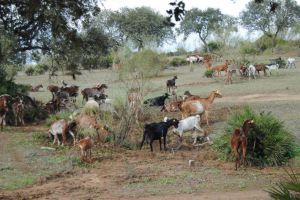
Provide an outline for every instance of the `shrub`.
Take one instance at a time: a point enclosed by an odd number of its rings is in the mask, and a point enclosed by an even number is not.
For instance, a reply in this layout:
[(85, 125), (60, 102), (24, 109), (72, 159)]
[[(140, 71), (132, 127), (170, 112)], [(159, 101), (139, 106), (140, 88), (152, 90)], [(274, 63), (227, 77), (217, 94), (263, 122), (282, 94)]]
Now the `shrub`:
[(106, 56), (104, 56), (100, 58), (100, 68), (108, 68), (112, 67), (113, 61), (113, 57), (110, 55)]
[(206, 70), (204, 74), (205, 77), (209, 78), (213, 77), (213, 75), (214, 71), (212, 70)]
[(172, 66), (176, 67), (180, 66), (188, 64), (187, 63), (187, 61), (185, 59), (177, 57), (176, 57), (172, 59), (169, 64)]
[(35, 72), (34, 67), (30, 66), (25, 70), (25, 74), (28, 76), (32, 76), (34, 73)]
[(216, 42), (212, 41), (208, 43), (208, 48), (209, 46), (210, 51), (214, 52), (215, 51), (222, 50), (220, 49), (224, 46), (219, 42)]
[(296, 153), (294, 139), (291, 133), (285, 129), (282, 122), (281, 122), (272, 115), (270, 111), (269, 113), (262, 112), (258, 114), (254, 110), (247, 106), (242, 111), (234, 113), (231, 115), (228, 121), (228, 125), (225, 130), (225, 134), (216, 139), (213, 148), (218, 152), (220, 159), (231, 160), (231, 155), (230, 138), (234, 130), (235, 129), (241, 127), (243, 123), (246, 119), (252, 119), (255, 121), (256, 127), (250, 130), (248, 137), (247, 156), (247, 161), (253, 165), (263, 165), (276, 166), (285, 164), (290, 158), (294, 157)]
[(34, 74), (37, 75), (41, 75), (45, 73), (49, 68), (48, 65), (44, 64), (37, 64), (34, 68)]
[(60, 112), (53, 114), (49, 115), (49, 116), (46, 121), (46, 125), (49, 126), (54, 122), (61, 119), (66, 119), (67, 121), (72, 113), (68, 112)]

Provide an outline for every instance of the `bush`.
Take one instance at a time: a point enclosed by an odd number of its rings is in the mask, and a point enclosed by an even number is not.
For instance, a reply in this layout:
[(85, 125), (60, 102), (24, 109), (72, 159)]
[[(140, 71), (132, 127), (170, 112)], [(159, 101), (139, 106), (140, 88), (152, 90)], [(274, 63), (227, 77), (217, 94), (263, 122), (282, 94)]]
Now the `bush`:
[(212, 52), (221, 50), (221, 49), (223, 46), (221, 43), (212, 41), (208, 43), (208, 48), (209, 46), (210, 51), (212, 51)]
[(49, 115), (49, 116), (46, 121), (46, 125), (49, 126), (53, 123), (58, 120), (63, 119), (69, 120), (69, 118), (72, 113), (68, 112), (60, 112), (53, 114)]
[(26, 68), (28, 69), (25, 70), (25, 74), (28, 76), (32, 76), (34, 73), (35, 72), (34, 67), (30, 66)]
[(230, 138), (234, 130), (235, 129), (241, 127), (243, 123), (246, 119), (252, 119), (255, 121), (256, 127), (250, 131), (248, 137), (247, 156), (247, 160), (250, 164), (255, 165), (263, 165), (276, 166), (285, 164), (289, 159), (295, 157), (296, 152), (295, 149), (296, 146), (294, 142), (294, 138), (291, 133), (284, 128), (283, 123), (274, 117), (270, 112), (268, 113), (262, 112), (258, 114), (254, 110), (249, 107), (245, 107), (242, 111), (234, 113), (231, 115), (228, 121), (228, 125), (225, 130), (225, 134), (216, 139), (213, 148), (218, 152), (220, 159), (231, 160), (231, 155)]
[(182, 58), (176, 57), (172, 59), (169, 64), (172, 66), (176, 67), (188, 64), (186, 60)]
[(106, 56), (104, 56), (100, 58), (100, 68), (108, 68), (112, 67), (113, 61), (113, 57), (110, 55)]
[(212, 70), (206, 70), (204, 74), (205, 77), (209, 78), (213, 77), (213, 75), (214, 71)]
[(41, 75), (45, 73), (49, 68), (48, 65), (44, 64), (37, 64), (34, 68), (34, 74), (37, 75)]

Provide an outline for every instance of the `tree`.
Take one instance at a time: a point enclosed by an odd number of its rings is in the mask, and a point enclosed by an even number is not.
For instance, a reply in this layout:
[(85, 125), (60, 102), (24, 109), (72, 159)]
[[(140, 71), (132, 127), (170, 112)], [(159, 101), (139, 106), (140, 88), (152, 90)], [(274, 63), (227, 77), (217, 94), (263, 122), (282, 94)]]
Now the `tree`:
[(63, 38), (71, 41), (77, 38), (75, 37), (79, 23), (82, 19), (88, 20), (91, 14), (95, 14), (100, 11), (97, 5), (98, 1), (96, 0), (64, 0), (60, 1), (48, 0), (0, 0), (0, 23), (6, 32), (16, 37), (18, 46), (15, 49), (16, 52), (36, 49), (49, 50), (49, 46), (48, 45), (52, 38)]
[(180, 28), (178, 29), (178, 33), (183, 33), (185, 38), (186, 38), (192, 33), (197, 33), (200, 39), (203, 43), (207, 52), (209, 52), (210, 51), (207, 43), (208, 36), (209, 36), (214, 32), (215, 32), (220, 28), (221, 28), (223, 20), (222, 19), (223, 15), (220, 11), (219, 9), (208, 8), (208, 9), (203, 11), (196, 8), (194, 8), (186, 12), (185, 18), (183, 20), (180, 24)]
[[(246, 6), (246, 10), (245, 10), (240, 13), (240, 17), (242, 21), (243, 26), (250, 31), (260, 31), (264, 33), (268, 37), (272, 38), (272, 46), (275, 47), (276, 43), (276, 39), (279, 33), (289, 28), (295, 24), (300, 18), (300, 7), (295, 0), (265, 0), (260, 3), (256, 3), (253, 1), (249, 2)], [(275, 12), (270, 12), (269, 6), (270, 4), (276, 2), (278, 5), (274, 11)]]
[(139, 51), (143, 49), (147, 43), (155, 42), (157, 46), (161, 46), (164, 42), (173, 38), (173, 34), (171, 28), (171, 27), (164, 25), (165, 18), (160, 14), (147, 7), (140, 7), (133, 9), (127, 8), (123, 8), (119, 11), (114, 13), (110, 16), (110, 21), (115, 23), (113, 24), (119, 32), (119, 35), (124, 37), (126, 41), (132, 41), (135, 47), (137, 47)]

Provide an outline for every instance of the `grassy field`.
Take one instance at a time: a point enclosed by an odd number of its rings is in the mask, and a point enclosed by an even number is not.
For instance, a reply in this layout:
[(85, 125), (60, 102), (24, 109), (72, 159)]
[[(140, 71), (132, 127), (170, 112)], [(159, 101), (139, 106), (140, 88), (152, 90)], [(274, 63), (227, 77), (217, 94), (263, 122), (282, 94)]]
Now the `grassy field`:
[[(0, 135), (0, 200), (2, 195), (8, 199), (14, 199), (14, 190), (35, 184), (34, 187), (18, 190), (18, 194), (22, 197), (37, 199), (49, 198), (56, 199), (85, 199), (90, 198), (111, 199), (128, 198), (163, 199), (184, 199), (188, 198), (195, 199), (193, 194), (205, 193), (209, 199), (214, 199), (212, 194), (226, 195), (244, 199), (268, 199), (267, 194), (262, 190), (285, 176), (283, 168), (272, 167), (261, 170), (251, 167), (237, 172), (233, 171), (233, 163), (219, 161), (209, 146), (202, 149), (184, 149), (175, 153), (169, 152), (160, 153), (156, 142), (154, 148), (156, 153), (150, 153), (148, 147), (141, 151), (135, 149), (131, 151), (105, 144), (96, 148), (92, 154), (100, 161), (87, 166), (78, 159), (79, 152), (77, 147), (59, 148), (55, 151), (41, 150), (41, 146), (52, 146), (46, 138), (47, 127), (43, 125), (29, 126), (21, 128), (9, 127)], [(157, 96), (166, 92), (165, 81), (177, 75), (178, 94), (182, 95), (184, 91), (188, 90), (192, 93), (205, 97), (213, 90), (218, 89), (224, 97), (215, 100), (211, 113), (212, 124), (209, 128), (203, 123), (204, 128), (208, 128), (212, 139), (222, 133), (226, 124), (226, 119), (231, 112), (244, 105), (249, 105), (257, 111), (271, 111), (279, 119), (284, 122), (286, 128), (295, 134), (298, 143), (300, 139), (300, 112), (300, 58), (296, 57), (298, 69), (281, 69), (270, 76), (259, 78), (255, 80), (242, 79), (238, 76), (234, 76), (233, 85), (225, 85), (225, 77), (207, 78), (202, 77), (205, 70), (203, 65), (194, 65), (194, 71), (190, 73), (190, 66), (165, 69), (159, 77), (146, 79), (145, 84), (149, 91), (146, 98)], [(50, 84), (61, 85), (61, 80), (65, 80), (67, 83), (79, 85), (81, 89), (103, 83), (108, 85), (107, 93), (111, 99), (126, 99), (127, 86), (118, 80), (118, 74), (110, 70), (95, 70), (91, 71), (83, 71), (83, 75), (78, 77), (76, 81), (71, 80), (69, 76), (59, 76), (51, 80), (45, 75), (29, 77), (21, 73), (16, 77), (16, 81), (20, 83), (37, 85), (42, 83), (45, 87), (39, 92), (29, 94), (35, 98), (46, 102), (51, 99), (51, 93), (45, 88)], [(155, 119), (151, 119), (146, 122), (162, 119), (166, 114), (160, 113), (158, 108), (153, 108), (153, 112), (157, 113)], [(189, 168), (187, 163), (190, 158), (196, 160), (196, 168)], [(294, 162), (293, 166), (299, 170), (299, 157)], [(169, 115), (179, 118), (181, 113), (173, 113)], [(77, 103), (80, 108), (82, 98), (80, 94)], [(141, 136), (141, 132), (137, 132), (137, 143)], [(169, 135), (168, 140), (173, 141), (175, 136)], [(266, 57), (259, 60), (268, 60)], [(57, 191), (52, 194), (53, 189)]]

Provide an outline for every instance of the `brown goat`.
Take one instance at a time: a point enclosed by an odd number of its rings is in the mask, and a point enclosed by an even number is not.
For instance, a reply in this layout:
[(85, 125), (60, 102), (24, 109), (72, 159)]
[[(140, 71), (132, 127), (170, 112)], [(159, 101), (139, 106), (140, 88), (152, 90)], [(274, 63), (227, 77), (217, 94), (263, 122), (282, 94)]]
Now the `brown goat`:
[(56, 93), (58, 92), (59, 88), (58, 86), (54, 85), (48, 85), (47, 89), (51, 92), (52, 96), (52, 99), (54, 99)]
[(8, 101), (12, 99), (13, 98), (9, 95), (5, 94), (0, 96), (0, 121), (1, 131), (3, 131), (3, 126), (7, 125), (6, 124), (6, 115), (8, 111)]
[(260, 75), (260, 71), (263, 71), (264, 72), (264, 76), (266, 76), (266, 65), (264, 64), (256, 64), (255, 66), (254, 64), (257, 74), (258, 72), (259, 77)]
[(98, 84), (97, 86), (90, 88), (86, 88), (81, 91), (82, 97), (83, 95), (83, 100), (88, 101), (89, 96), (90, 97), (93, 97), (98, 94), (103, 94), (105, 93), (105, 89), (107, 89), (108, 88), (106, 84)]
[(183, 102), (183, 100), (176, 100), (178, 101), (174, 101), (166, 103), (161, 109), (161, 112), (175, 112), (180, 111), (180, 108)]
[(221, 74), (221, 71), (225, 71), (227, 74), (229, 62), (230, 61), (226, 60), (225, 64), (219, 65), (212, 67), (212, 70), (217, 72), (218, 76), (222, 75)]
[(254, 121), (250, 119), (246, 120), (245, 120), (242, 127), (240, 128), (235, 129), (233, 133), (230, 141), (232, 150), (236, 158), (235, 165), (235, 170), (237, 170), (237, 166), (241, 167), (240, 166), (240, 154), (239, 150), (242, 149), (243, 164), (245, 167), (247, 148), (247, 139), (248, 133), (250, 129), (251, 128), (255, 127)]
[(25, 125), (24, 120), (24, 104), (22, 99), (18, 97), (17, 97), (15, 98), (14, 99), (12, 105), (12, 109), (15, 120), (15, 126), (19, 126), (18, 125), (20, 121), (21, 125)]
[(208, 118), (209, 110), (211, 105), (216, 97), (220, 98), (222, 97), (221, 93), (217, 90), (213, 90), (207, 98), (202, 98), (194, 96), (193, 96), (189, 99), (184, 101), (181, 106), (180, 108), (182, 116), (182, 120), (183, 119), (191, 115), (192, 114), (201, 114), (205, 113), (205, 114), (207, 125), (209, 125)]
[(85, 161), (88, 161), (88, 155), (89, 157), (90, 162), (92, 159), (92, 152), (91, 150), (94, 145), (94, 143), (92, 139), (88, 136), (86, 138), (82, 139), (78, 142), (78, 146), (80, 147), (81, 151), (81, 159)]
[(36, 86), (32, 86), (31, 84), (29, 91), (34, 92), (38, 92), (40, 88), (43, 88), (43, 86), (44, 85), (40, 84)]

